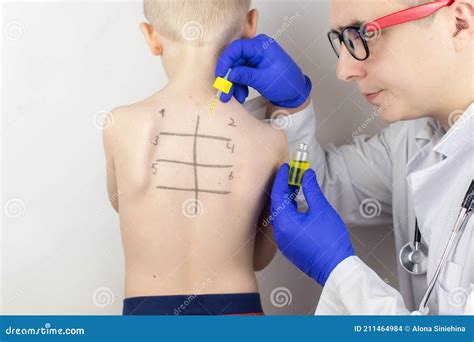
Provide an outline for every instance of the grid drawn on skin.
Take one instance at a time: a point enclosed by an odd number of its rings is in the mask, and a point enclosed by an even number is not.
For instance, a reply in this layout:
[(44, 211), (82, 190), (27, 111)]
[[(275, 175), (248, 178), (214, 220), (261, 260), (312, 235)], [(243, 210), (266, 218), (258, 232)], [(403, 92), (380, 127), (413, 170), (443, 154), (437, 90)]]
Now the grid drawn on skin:
[[(231, 141), (231, 139), (220, 137), (204, 135), (198, 135), (197, 124), (196, 126), (196, 130), (195, 134), (179, 134), (179, 136), (192, 136), (196, 138), (196, 136), (204, 138), (211, 138), (209, 139), (215, 138), (219, 140), (230, 141)], [(228, 258), (220, 268), (219, 272), (224, 268), (226, 264), (232, 260), (233, 256), (239, 252), (246, 245), (253, 239), (253, 237), (249, 237), (249, 239), (244, 243), (235, 251), (233, 255)], [(163, 281), (165, 281), (182, 266), (185, 262), (183, 261), (182, 263), (177, 265), (172, 272), (171, 272), (166, 276), (165, 276)], [(164, 131), (163, 135), (177, 135), (175, 134), (170, 134)], [(217, 277), (216, 271), (211, 269), (213, 273), (215, 273), (214, 277)], [(204, 265), (209, 268), (210, 268), (208, 264)], [(145, 302), (146, 298), (145, 299), (139, 306)], [(199, 259), (202, 264), (204, 262), (200, 259)], [(135, 266), (138, 262), (133, 265)], [(194, 162), (196, 162), (195, 159)], [(197, 253), (192, 253), (195, 254)]]
[[(239, 253), (241, 249), (245, 247), (246, 245), (252, 241), (253, 237), (254, 236), (251, 236), (222, 264), (218, 271), (213, 271), (214, 273), (218, 273), (225, 268), (226, 265), (232, 260), (235, 255)], [(165, 281), (175, 272), (184, 265), (184, 261), (183, 263), (177, 265), (173, 271), (165, 277)], [(257, 279), (260, 278), (264, 278), (262, 274), (259, 274), (255, 276)], [(263, 192), (264, 191), (268, 196), (269, 194), (265, 189), (262, 185)], [(140, 262), (139, 260), (138, 262), (133, 265), (134, 266)], [(250, 282), (251, 284), (255, 281), (251, 280)], [(267, 148), (264, 144), (263, 147)], [(269, 148), (268, 151), (272, 151)], [(218, 275), (219, 274), (214, 275), (217, 277)], [(209, 268), (208, 264), (207, 267)]]
[(199, 129), (200, 117), (198, 114), (196, 121), (195, 130), (194, 134), (171, 132), (160, 132), (159, 135), (179, 137), (193, 137), (193, 162), (187, 162), (179, 160), (161, 159), (157, 159), (154, 163), (176, 163), (189, 166), (193, 166), (194, 178), (194, 188), (183, 188), (159, 185), (155, 188), (167, 190), (188, 191), (194, 192), (195, 205), (193, 207), (194, 211), (194, 215), (198, 215), (198, 193), (201, 192), (224, 195), (232, 193), (229, 191), (223, 191), (208, 189), (200, 189), (198, 183), (198, 167), (217, 168), (230, 168), (234, 166), (231, 164), (201, 164), (197, 162), (197, 146), (198, 138), (230, 142), (232, 139), (226, 137), (210, 135), (199, 134)]
[[(227, 264), (232, 261), (233, 257), (239, 253), (242, 249), (252, 241), (254, 237), (250, 236), (245, 242), (243, 242), (241, 246), (236, 250), (234, 252), (230, 257), (226, 259), (222, 265), (220, 266), (218, 270), (213, 270), (214, 274), (215, 272), (215, 277), (218, 277), (219, 273), (222, 272)], [(173, 273), (177, 271), (184, 263), (177, 265), (177, 267), (170, 273)], [(263, 273), (262, 275), (261, 273), (256, 275), (256, 279), (260, 278), (264, 278)], [(258, 146), (264, 146), (265, 150), (266, 148), (268, 152), (275, 152), (267, 148), (267, 146), (263, 144)], [(268, 195), (269, 195), (265, 188), (263, 186), (263, 191)], [(255, 282), (254, 280), (250, 280), (249, 282), (250, 284)], [(169, 278), (170, 274), (169, 275), (164, 278)], [(200, 262), (204, 263), (201, 259)], [(206, 266), (209, 268), (208, 264)], [(261, 142), (261, 140), (258, 141)], [(266, 238), (268, 238), (267, 235)]]

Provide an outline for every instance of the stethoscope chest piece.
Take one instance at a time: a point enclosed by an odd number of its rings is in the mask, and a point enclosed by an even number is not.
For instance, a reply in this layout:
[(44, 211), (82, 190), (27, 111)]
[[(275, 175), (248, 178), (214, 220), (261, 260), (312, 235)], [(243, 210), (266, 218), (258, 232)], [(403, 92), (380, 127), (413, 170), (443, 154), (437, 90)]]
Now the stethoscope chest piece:
[(421, 275), (427, 273), (428, 257), (428, 249), (425, 244), (421, 243), (421, 234), (417, 223), (416, 222), (415, 235), (414, 242), (410, 242), (404, 245), (399, 254), (400, 263), (405, 270), (409, 273), (415, 275)]

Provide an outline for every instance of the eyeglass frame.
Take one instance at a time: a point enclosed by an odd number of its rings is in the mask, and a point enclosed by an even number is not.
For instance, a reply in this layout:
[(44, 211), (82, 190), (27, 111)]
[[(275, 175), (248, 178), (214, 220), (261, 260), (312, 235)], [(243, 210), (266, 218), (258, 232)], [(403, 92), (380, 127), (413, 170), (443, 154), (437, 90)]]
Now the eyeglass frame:
[[(368, 34), (372, 34), (385, 28), (421, 19), (430, 16), (442, 8), (451, 6), (456, 0), (434, 0), (436, 1), (412, 7), (386, 15), (364, 24), (358, 25), (350, 25), (342, 28), (341, 32), (334, 30), (328, 31), (327, 36), (331, 45), (338, 58), (340, 54), (338, 53), (331, 37), (332, 34), (337, 34), (340, 44), (344, 43), (345, 47), (350, 53), (352, 57), (359, 61), (364, 61), (368, 59), (370, 55), (367, 38)], [(366, 57), (362, 59), (355, 56), (348, 47), (343, 37), (345, 31), (350, 29), (355, 30), (361, 39), (366, 53)]]

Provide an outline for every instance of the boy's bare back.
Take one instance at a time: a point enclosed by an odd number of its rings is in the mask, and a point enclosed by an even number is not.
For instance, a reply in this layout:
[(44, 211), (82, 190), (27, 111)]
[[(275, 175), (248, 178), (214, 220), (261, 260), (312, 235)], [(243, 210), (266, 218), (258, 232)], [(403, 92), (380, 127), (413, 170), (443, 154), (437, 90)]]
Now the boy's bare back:
[[(235, 99), (227, 104), (219, 103), (213, 114), (209, 113), (210, 100), (197, 99), (190, 95), (177, 95), (165, 89), (139, 103), (113, 110), (112, 126), (104, 130), (104, 142), (107, 158), (109, 196), (120, 198), (114, 205), (119, 212), (126, 265), (125, 297), (176, 294), (229, 293), (258, 292), (253, 267), (260, 262), (254, 259), (254, 246), (259, 218), (269, 214), (262, 213), (268, 200), (274, 174), (288, 154), (285, 134), (268, 124), (253, 118)], [(266, 228), (261, 233), (255, 254), (256, 258), (271, 260), (275, 251), (271, 230)]]

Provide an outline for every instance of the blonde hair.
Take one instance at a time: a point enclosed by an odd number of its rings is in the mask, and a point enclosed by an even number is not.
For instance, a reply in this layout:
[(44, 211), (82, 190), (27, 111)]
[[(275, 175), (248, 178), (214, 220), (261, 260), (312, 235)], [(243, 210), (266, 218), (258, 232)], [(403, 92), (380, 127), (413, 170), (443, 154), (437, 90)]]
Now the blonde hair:
[(158, 33), (171, 40), (176, 41), (183, 41), (198, 45), (209, 43), (224, 44), (229, 41), (231, 37), (239, 32), (243, 28), (250, 6), (251, 0), (144, 0), (144, 12), (146, 19), (150, 22)]

